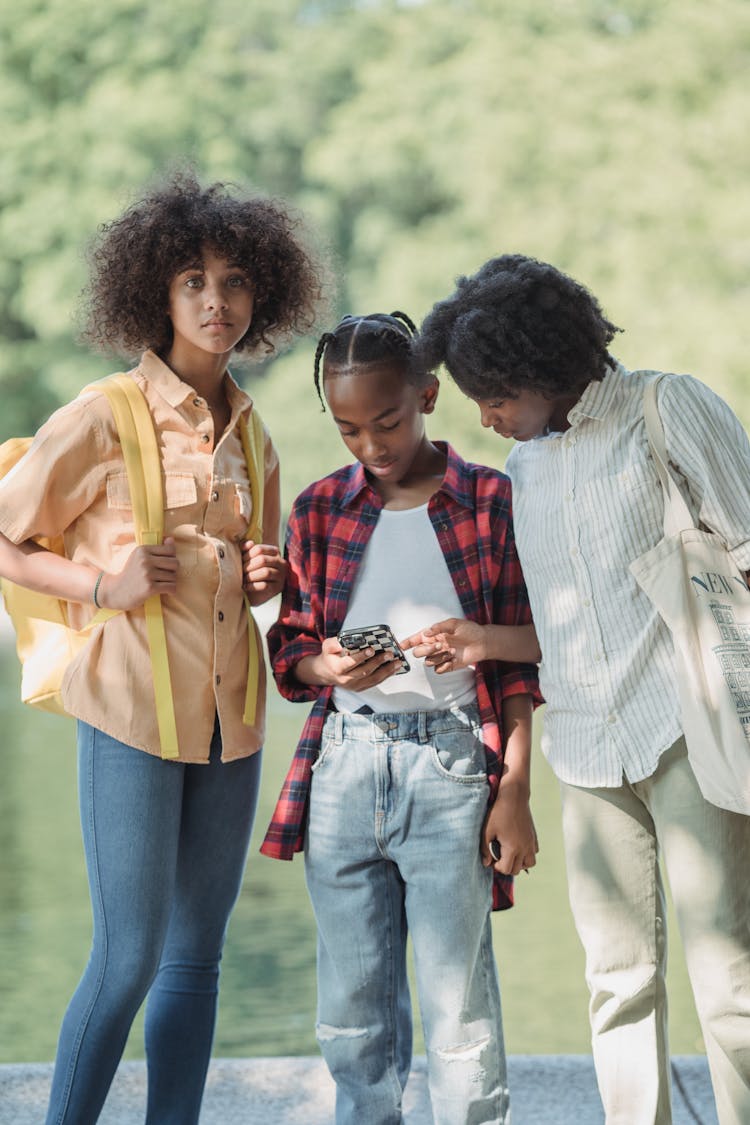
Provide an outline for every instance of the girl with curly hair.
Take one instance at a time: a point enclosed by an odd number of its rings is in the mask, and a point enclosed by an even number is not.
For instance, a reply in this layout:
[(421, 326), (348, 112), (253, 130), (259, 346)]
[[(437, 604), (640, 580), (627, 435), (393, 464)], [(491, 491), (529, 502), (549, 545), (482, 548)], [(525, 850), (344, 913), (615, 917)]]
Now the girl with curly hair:
[[(662, 540), (664, 504), (644, 421), (644, 389), (656, 373), (626, 370), (607, 350), (616, 330), (591, 292), (553, 266), (519, 255), (505, 255), (488, 261), (474, 276), (460, 278), (454, 294), (436, 304), (422, 325), (421, 356), (428, 371), (444, 363), (458, 385), (479, 407), (482, 425), (517, 441), (505, 466), (511, 479), (516, 540), (542, 654), (540, 682), (546, 705), (542, 747), (560, 782), (570, 899), (575, 922), (585, 950), (594, 1058), (608, 1125), (669, 1125), (671, 1114), (667, 1029), (665, 901), (660, 859), (668, 873), (722, 1125), (750, 1122), (750, 899), (747, 874), (750, 817), (714, 806), (704, 798), (689, 763), (679, 703), (674, 647), (668, 628), (634, 578), (628, 565)], [(750, 569), (750, 442), (730, 408), (704, 384), (689, 376), (666, 375), (658, 381), (658, 403), (671, 463), (695, 523), (718, 532), (742, 572)], [(515, 653), (498, 630), (448, 618), (424, 633), (414, 650), (440, 671), (454, 671), (477, 661), (511, 659)]]
[[(254, 504), (239, 427), (252, 413), (254, 403), (232, 378), (227, 365), (233, 352), (271, 352), (283, 338), (311, 327), (320, 290), (319, 273), (284, 206), (231, 193), (221, 183), (204, 188), (189, 175), (177, 175), (150, 192), (101, 230), (93, 252), (86, 338), (106, 351), (143, 352), (129, 375), (145, 397), (157, 435), (163, 480), (165, 537), (162, 544), (137, 546), (122, 451), (109, 403), (103, 394), (86, 393), (54, 414), (39, 431), (25, 457), (0, 484), (0, 573), (24, 586), (65, 599), (73, 627), (83, 627), (95, 606), (123, 611), (95, 628), (88, 644), (67, 669), (62, 695), (66, 710), (77, 718), (81, 815), (94, 918), (92, 955), (62, 1023), (47, 1120), (52, 1125), (88, 1125), (98, 1119), (136, 1013), (147, 994), (148, 1124), (197, 1123), (214, 1029), (221, 952), (229, 915), (239, 892), (257, 798), (264, 724), (265, 679), (262, 661), (245, 710), (252, 631), (246, 614), (280, 590), (286, 569), (279, 548), (279, 461), (268, 433), (263, 431), (264, 499), (261, 542), (245, 540)], [(154, 595), (161, 597), (177, 727), (176, 761), (162, 759), (143, 604)], [(63, 535), (66, 558), (40, 548), (34, 538)]]

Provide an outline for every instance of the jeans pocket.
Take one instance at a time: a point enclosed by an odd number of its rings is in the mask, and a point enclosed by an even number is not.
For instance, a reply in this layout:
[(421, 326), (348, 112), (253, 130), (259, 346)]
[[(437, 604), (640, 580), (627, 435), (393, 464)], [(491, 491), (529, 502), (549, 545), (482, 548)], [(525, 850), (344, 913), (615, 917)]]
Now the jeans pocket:
[(316, 773), (332, 756), (337, 744), (335, 737), (323, 733), (320, 749), (316, 758), (311, 765), (311, 772)]
[(487, 785), (486, 760), (485, 749), (477, 727), (458, 726), (432, 732), (429, 748), (431, 762), (439, 775), (455, 783), (473, 785)]

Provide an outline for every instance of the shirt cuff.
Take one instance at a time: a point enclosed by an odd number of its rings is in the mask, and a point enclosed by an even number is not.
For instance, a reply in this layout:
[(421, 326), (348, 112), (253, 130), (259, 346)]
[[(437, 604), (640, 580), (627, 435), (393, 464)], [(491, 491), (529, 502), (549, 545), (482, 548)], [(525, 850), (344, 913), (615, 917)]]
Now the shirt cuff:
[(744, 573), (750, 571), (750, 540), (746, 540), (745, 542), (731, 549), (729, 553), (731, 557), (738, 567)]

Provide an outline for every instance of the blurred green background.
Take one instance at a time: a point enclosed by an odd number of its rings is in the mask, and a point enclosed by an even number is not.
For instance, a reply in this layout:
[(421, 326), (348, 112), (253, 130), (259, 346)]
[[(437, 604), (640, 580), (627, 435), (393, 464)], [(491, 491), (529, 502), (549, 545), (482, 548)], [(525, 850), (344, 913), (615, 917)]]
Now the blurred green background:
[[(616, 339), (617, 354), (627, 365), (693, 372), (725, 396), (746, 424), (750, 421), (748, 281), (750, 274), (750, 88), (750, 4), (745, 0), (375, 0), (305, 3), (294, 0), (108, 0), (21, 0), (0, 6), (0, 438), (32, 431), (52, 409), (91, 379), (122, 366), (122, 357), (94, 357), (75, 343), (75, 309), (85, 274), (83, 249), (98, 224), (114, 217), (152, 176), (175, 162), (191, 160), (204, 180), (226, 180), (286, 199), (303, 214), (331, 266), (330, 322), (343, 312), (404, 309), (418, 321), (461, 275), (499, 252), (519, 251), (550, 260), (590, 287), (625, 334)], [(7, 647), (0, 652), (0, 719), (4, 734), (0, 819), (0, 1060), (51, 1058), (62, 1008), (85, 960), (89, 921), (76, 817), (72, 724), (21, 711), (14, 658)], [(255, 848), (227, 947), (218, 1054), (313, 1052), (314, 942), (300, 867), (260, 859)], [(543, 849), (540, 866), (519, 888), (519, 907), (494, 921), (511, 1051), (586, 1051), (588, 1044), (582, 965), (565, 898), (556, 789), (545, 763), (537, 760), (534, 798)], [(254, 395), (280, 449), (285, 508), (303, 485), (341, 463), (346, 453), (314, 394), (311, 338), (273, 361), (236, 371)], [(480, 431), (473, 408), (445, 381), (431, 435), (449, 437), (467, 457), (503, 466), (509, 443)], [(273, 697), (261, 829), (302, 723), (302, 713)], [(688, 1052), (702, 1048), (677, 945), (671, 969), (673, 1047)], [(137, 1028), (128, 1053), (142, 1052)]]
[[(32, 431), (55, 404), (122, 361), (92, 356), (75, 343), (72, 319), (85, 274), (83, 247), (98, 223), (116, 216), (150, 177), (173, 162), (192, 159), (203, 178), (234, 181), (287, 199), (305, 215), (330, 258), (336, 283), (329, 320), (344, 312), (403, 308), (419, 321), (461, 273), (471, 272), (493, 253), (519, 251), (552, 261), (592, 288), (612, 320), (627, 331), (614, 343), (625, 364), (692, 372), (726, 395), (743, 419), (750, 419), (748, 283), (750, 275), (750, 4), (745, 0), (366, 0), (212, 0), (21, 0), (0, 6), (0, 339), (0, 437)], [(303, 485), (341, 461), (340, 447), (312, 392), (311, 340), (247, 375), (281, 450), (287, 503)], [(508, 449), (478, 431), (471, 407), (447, 388), (434, 424), (466, 453), (502, 462)]]

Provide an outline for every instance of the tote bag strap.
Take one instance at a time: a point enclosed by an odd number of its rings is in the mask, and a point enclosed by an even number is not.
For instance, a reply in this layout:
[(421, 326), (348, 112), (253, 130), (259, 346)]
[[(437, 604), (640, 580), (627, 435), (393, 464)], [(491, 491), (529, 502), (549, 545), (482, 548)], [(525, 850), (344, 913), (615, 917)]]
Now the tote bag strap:
[[(104, 394), (109, 402), (120, 439), (131, 498), (136, 539), (139, 545), (157, 545), (162, 542), (164, 513), (160, 457), (152, 419), (144, 396), (131, 377), (118, 373), (86, 388)], [(153, 595), (143, 603), (151, 661), (161, 758), (178, 758), (176, 723), (162, 606), (159, 595)]]
[(660, 376), (649, 381), (644, 389), (643, 400), (644, 416), (647, 436), (664, 497), (664, 533), (668, 538), (686, 529), (695, 527), (695, 523), (686, 503), (668, 466), (668, 456), (664, 430), (658, 408), (657, 389), (664, 376)]

